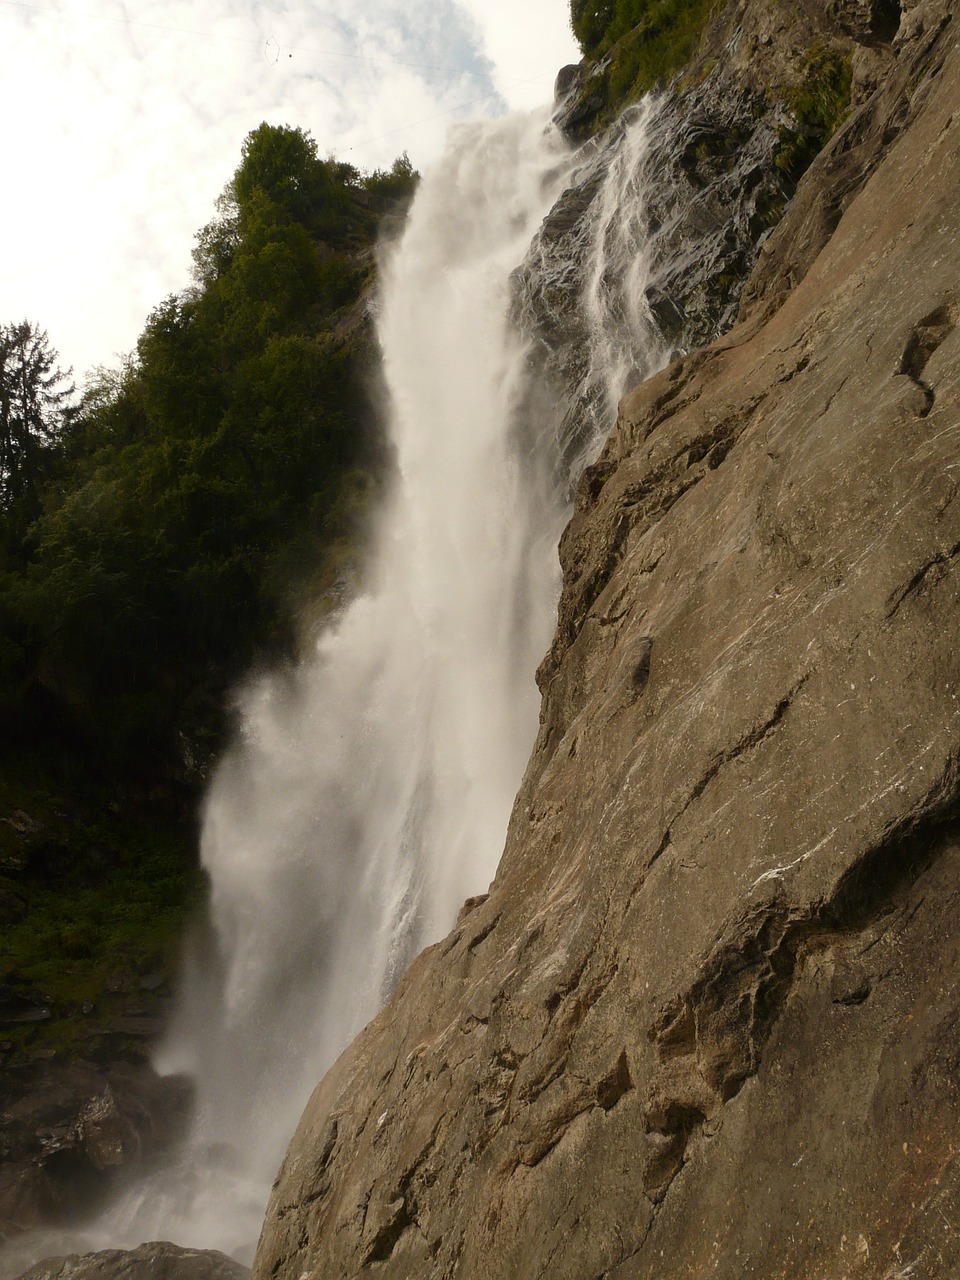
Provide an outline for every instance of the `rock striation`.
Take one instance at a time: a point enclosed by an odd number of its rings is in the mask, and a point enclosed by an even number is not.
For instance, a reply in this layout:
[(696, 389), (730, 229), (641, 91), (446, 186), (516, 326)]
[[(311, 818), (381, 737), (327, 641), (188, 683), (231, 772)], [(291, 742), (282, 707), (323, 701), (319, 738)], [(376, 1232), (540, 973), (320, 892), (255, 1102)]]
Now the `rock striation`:
[(561, 550), (563, 585), (556, 638), (538, 673), (544, 698), (539, 738), (517, 801), (502, 862), (489, 894), (467, 903), (452, 934), (416, 960), (390, 1002), (317, 1087), (277, 1179), (253, 1270), (259, 1280), (379, 1277), (645, 1280), (696, 1277), (945, 1277), (960, 1272), (960, 332), (960, 60), (952, 0), (918, 0), (895, 15), (888, 4), (831, 5), (883, 71), (807, 175), (744, 288), (739, 323), (714, 343), (683, 357), (627, 395), (601, 457), (583, 474)]

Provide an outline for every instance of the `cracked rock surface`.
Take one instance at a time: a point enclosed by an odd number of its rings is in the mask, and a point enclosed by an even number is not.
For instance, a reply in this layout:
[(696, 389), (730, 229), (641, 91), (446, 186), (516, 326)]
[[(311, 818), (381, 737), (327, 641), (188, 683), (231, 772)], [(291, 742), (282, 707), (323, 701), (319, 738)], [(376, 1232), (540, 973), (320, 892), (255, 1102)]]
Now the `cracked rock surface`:
[[(897, 130), (868, 98), (808, 173), (746, 291), (742, 322), (714, 345), (684, 358), (627, 396), (600, 460), (584, 475), (561, 551), (564, 581), (556, 639), (541, 668), (542, 724), (491, 893), (468, 903), (450, 937), (417, 958), (390, 1003), (319, 1084), (278, 1176), (253, 1272), (260, 1280), (374, 1277), (475, 1280), (633, 1280), (753, 1276), (931, 1280), (960, 1273), (960, 320), (960, 60), (950, 3), (904, 5), (902, 73), (891, 72), (875, 93), (905, 100)], [(868, 180), (850, 184), (851, 137), (869, 153)], [(908, 62), (923, 37), (927, 71)], [(887, 141), (870, 135), (869, 111)]]

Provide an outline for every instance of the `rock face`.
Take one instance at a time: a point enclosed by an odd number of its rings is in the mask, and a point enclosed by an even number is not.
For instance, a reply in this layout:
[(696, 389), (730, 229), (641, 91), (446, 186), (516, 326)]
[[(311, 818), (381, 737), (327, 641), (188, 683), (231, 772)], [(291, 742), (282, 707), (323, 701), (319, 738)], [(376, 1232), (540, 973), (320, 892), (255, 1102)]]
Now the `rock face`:
[(141, 1171), (181, 1135), (189, 1113), (192, 1092), (186, 1077), (159, 1077), (147, 1063), (116, 1063), (107, 1068), (93, 1063), (78, 1061), (62, 1064), (54, 1062), (33, 1068), (26, 1080), (5, 1079), (0, 1104), (0, 1242), (33, 1228), (74, 1223), (99, 1207), (130, 1175)]
[(41, 1261), (22, 1275), (19, 1280), (244, 1280), (250, 1274), (248, 1269), (225, 1255), (216, 1251), (183, 1249), (166, 1242), (152, 1242), (129, 1251), (107, 1250), (89, 1254), (50, 1258)]
[[(275, 1185), (253, 1275), (288, 1280), (353, 1277), (668, 1280), (672, 1277), (943, 1277), (960, 1272), (960, 573), (960, 59), (951, 2), (905, 4), (886, 73), (808, 173), (745, 290), (740, 323), (714, 345), (683, 358), (627, 396), (601, 458), (584, 476), (561, 551), (564, 581), (556, 639), (541, 669), (542, 730), (514, 811), (504, 857), (489, 896), (468, 903), (452, 935), (417, 958), (389, 1005), (343, 1055), (313, 1096)], [(890, 29), (889, 5), (840, 5), (847, 20)]]

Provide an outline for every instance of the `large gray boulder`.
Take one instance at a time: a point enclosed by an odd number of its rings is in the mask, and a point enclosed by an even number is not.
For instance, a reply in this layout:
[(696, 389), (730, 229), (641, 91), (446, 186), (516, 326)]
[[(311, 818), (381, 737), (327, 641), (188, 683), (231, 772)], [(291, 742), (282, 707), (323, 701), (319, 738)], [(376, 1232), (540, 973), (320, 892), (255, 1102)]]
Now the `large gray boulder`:
[(183, 1134), (193, 1091), (186, 1077), (161, 1077), (145, 1062), (116, 1062), (106, 1067), (80, 1060), (66, 1063), (38, 1063), (21, 1079), (8, 1072), (0, 1092), (0, 1241), (33, 1229), (74, 1222), (95, 1211), (130, 1178), (142, 1173)]

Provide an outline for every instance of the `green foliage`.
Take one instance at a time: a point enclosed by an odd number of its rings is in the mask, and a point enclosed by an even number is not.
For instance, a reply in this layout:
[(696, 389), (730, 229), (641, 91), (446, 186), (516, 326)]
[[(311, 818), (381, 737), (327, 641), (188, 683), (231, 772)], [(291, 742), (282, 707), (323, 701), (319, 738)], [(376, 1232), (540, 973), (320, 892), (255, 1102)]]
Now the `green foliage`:
[(45, 773), (42, 759), (10, 765), (0, 786), (0, 814), (25, 817), (25, 823), (0, 822), (0, 984), (41, 999), (53, 1015), (48, 1021), (4, 1028), (4, 1039), (12, 1044), (4, 1061), (31, 1056), (38, 1051), (90, 1053), (93, 1030), (146, 998), (137, 990), (140, 977), (157, 974), (169, 982), (175, 973), (185, 921), (201, 903), (206, 886), (195, 861), (190, 827), (142, 809), (123, 813), (109, 795), (68, 772), (57, 782)]
[(607, 34), (615, 20), (616, 12), (616, 0), (571, 0), (571, 25), (573, 33), (585, 55), (591, 57), (595, 55), (605, 41)]
[(262, 655), (290, 653), (294, 640), (294, 596), (329, 587), (353, 555), (385, 456), (355, 374), (368, 339), (351, 317), (369, 277), (379, 214), (412, 191), (416, 177), (405, 155), (389, 170), (362, 177), (353, 166), (319, 158), (313, 140), (301, 130), (262, 124), (246, 139), (240, 165), (196, 243), (194, 287), (165, 300), (149, 317), (132, 358), (118, 371), (95, 375), (76, 416), (58, 442), (58, 470), (41, 483), (23, 558), (13, 563), (7, 538), (0, 549), (0, 664), (11, 744), (56, 737), (110, 770), (149, 776), (183, 774), (183, 739), (201, 762), (215, 750), (222, 733), (226, 690)]
[(713, 6), (713, 0), (661, 0), (661, 4), (644, 6), (647, 11), (637, 27), (628, 28), (611, 66), (609, 98), (611, 105), (618, 107), (637, 98), (657, 85), (665, 83), (684, 67), (694, 52)]
[(7, 553), (16, 552), (30, 522), (39, 513), (39, 490), (50, 469), (60, 436), (69, 425), (73, 411), (74, 387), (57, 365), (57, 354), (51, 347), (47, 334), (27, 320), (0, 326), (0, 514)]
[(585, 55), (594, 59), (606, 53), (617, 42), (630, 34), (631, 44), (651, 46), (645, 55), (632, 51), (626, 55), (639, 69), (642, 65), (649, 85), (670, 77), (680, 68), (696, 46), (705, 18), (712, 7), (713, 0), (583, 0), (571, 0), (571, 25)]
[(787, 103), (796, 122), (796, 129), (782, 129), (775, 163), (792, 181), (796, 182), (838, 127), (849, 109), (851, 95), (852, 75), (850, 56), (818, 44), (808, 51), (804, 61), (801, 82), (786, 94)]
[(381, 201), (391, 202), (398, 201), (405, 202), (411, 198), (419, 181), (419, 175), (414, 169), (405, 151), (394, 162), (389, 170), (378, 169), (365, 176), (362, 180), (363, 189)]
[(571, 25), (585, 55), (595, 60), (609, 55), (609, 62), (603, 73), (603, 92), (606, 105), (603, 115), (607, 118), (657, 85), (666, 83), (685, 66), (696, 48), (716, 0), (571, 0)]

